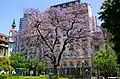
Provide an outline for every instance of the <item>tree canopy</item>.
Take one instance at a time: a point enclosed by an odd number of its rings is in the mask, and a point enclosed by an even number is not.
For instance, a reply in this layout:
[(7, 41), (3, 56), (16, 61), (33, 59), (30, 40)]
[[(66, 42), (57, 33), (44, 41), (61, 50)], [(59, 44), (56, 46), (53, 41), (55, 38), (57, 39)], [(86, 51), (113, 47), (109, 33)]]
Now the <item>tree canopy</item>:
[(0, 71), (3, 70), (7, 71), (12, 70), (13, 70), (13, 67), (11, 66), (10, 59), (7, 57), (0, 57)]
[[(118, 60), (120, 60), (120, 0), (104, 0), (104, 2), (102, 4), (101, 8), (101, 12), (99, 13), (100, 17), (99, 18), (102, 22), (102, 27), (106, 29), (107, 29), (107, 31), (111, 33), (113, 35), (111, 39), (114, 44), (114, 48), (113, 48), (116, 52), (118, 56)], [(117, 62), (120, 63), (120, 61)]]
[(25, 67), (29, 69), (34, 70), (36, 68), (39, 70), (43, 70), (45, 66), (45, 63), (41, 60), (34, 58), (29, 58), (25, 60)]
[[(25, 48), (30, 46), (39, 47), (40, 55), (41, 53), (43, 57), (46, 57), (50, 59), (53, 67), (56, 68), (60, 65), (60, 61), (64, 52), (65, 52), (67, 44), (68, 45), (70, 45), (70, 49), (72, 49), (76, 54), (75, 48), (81, 49), (83, 50), (85, 55), (88, 55), (89, 48), (88, 41), (92, 41), (94, 39), (102, 41), (102, 31), (96, 32), (93, 29), (95, 28), (90, 28), (94, 25), (92, 21), (93, 18), (88, 16), (88, 13), (86, 12), (88, 8), (87, 9), (87, 4), (82, 3), (84, 4), (82, 4), (75, 4), (70, 7), (62, 8), (51, 8), (44, 12), (41, 12), (37, 9), (28, 9), (26, 12), (31, 15), (30, 16), (28, 23), (24, 30), (23, 30), (19, 32), (19, 36), (21, 43), (20, 42), (22, 51), (27, 49)], [(56, 50), (57, 45), (59, 45), (58, 49), (60, 49), (61, 50)], [(77, 53), (76, 56), (78, 55)]]
[(96, 64), (96, 68), (100, 69), (99, 70), (104, 72), (105, 76), (107, 76), (111, 74), (112, 72), (112, 74), (116, 73), (118, 68), (117, 61), (117, 55), (116, 55), (114, 50), (109, 46), (107, 44), (107, 46), (106, 50), (101, 50), (98, 52), (96, 54), (94, 58), (94, 63)]
[(22, 54), (18, 53), (12, 53), (11, 57), (10, 55), (11, 66), (15, 68), (24, 68), (25, 66), (25, 58)]
[[(22, 68), (24, 70), (29, 70), (29, 72), (32, 70), (34, 70), (34, 72), (38, 71), (39, 72), (43, 70), (44, 70), (45, 65), (43, 61), (38, 59), (29, 57), (30, 58), (25, 58), (25, 56), (20, 53), (12, 53), (12, 55), (10, 57), (10, 61), (8, 61), (12, 64), (10, 65), (16, 69), (17, 68)], [(35, 74), (36, 76), (36, 73)]]

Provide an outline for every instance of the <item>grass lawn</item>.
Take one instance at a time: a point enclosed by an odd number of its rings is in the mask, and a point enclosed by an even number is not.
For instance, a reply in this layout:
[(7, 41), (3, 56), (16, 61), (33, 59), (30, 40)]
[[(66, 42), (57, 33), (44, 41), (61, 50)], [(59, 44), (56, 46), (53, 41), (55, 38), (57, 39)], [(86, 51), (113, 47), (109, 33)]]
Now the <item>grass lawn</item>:
[[(49, 76), (45, 75), (35, 76), (19, 76), (7, 75), (0, 75), (0, 79), (49, 79)], [(69, 79), (67, 78), (58, 78), (59, 79)], [(52, 78), (52, 79), (56, 79), (56, 78)]]

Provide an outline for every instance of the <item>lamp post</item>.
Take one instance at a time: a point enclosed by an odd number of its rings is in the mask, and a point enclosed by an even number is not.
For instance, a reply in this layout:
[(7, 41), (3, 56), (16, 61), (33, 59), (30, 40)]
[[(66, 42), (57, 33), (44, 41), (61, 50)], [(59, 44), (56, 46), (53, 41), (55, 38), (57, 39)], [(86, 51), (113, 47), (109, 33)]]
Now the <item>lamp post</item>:
[(75, 78), (77, 74), (76, 73), (77, 72), (76, 69), (76, 65), (73, 67), (75, 67)]
[(82, 78), (84, 77), (84, 73), (83, 75), (84, 71), (84, 59), (82, 62)]
[(92, 71), (93, 67), (92, 69), (93, 65), (93, 53), (91, 53), (91, 58), (90, 56), (91, 62), (91, 66), (90, 71), (90, 75), (92, 78)]

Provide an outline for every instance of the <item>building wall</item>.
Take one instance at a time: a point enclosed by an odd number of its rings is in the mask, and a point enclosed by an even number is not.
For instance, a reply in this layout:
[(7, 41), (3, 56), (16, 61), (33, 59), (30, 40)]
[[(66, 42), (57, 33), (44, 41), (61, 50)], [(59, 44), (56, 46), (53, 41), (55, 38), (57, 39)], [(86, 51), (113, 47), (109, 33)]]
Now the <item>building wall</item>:
[[(81, 66), (79, 65), (83, 62), (86, 63), (87, 66), (91, 66), (92, 64), (92, 54), (96, 54), (94, 53), (102, 48), (104, 48), (104, 47), (103, 43), (99, 44), (98, 42), (97, 48), (95, 44), (91, 43), (91, 39), (89, 37), (88, 40), (83, 42), (81, 41), (77, 42), (80, 43), (87, 44), (88, 49), (89, 50), (85, 51), (80, 47), (76, 45), (76, 46), (73, 48), (77, 50), (73, 50), (70, 48), (72, 48), (70, 44), (66, 45), (66, 49), (63, 54), (62, 57), (60, 64), (60, 66), (65, 67), (70, 67)], [(84, 12), (80, 15), (83, 16), (88, 20), (84, 20), (86, 21), (86, 24), (81, 24), (81, 25), (89, 27), (91, 31), (95, 30), (96, 28), (96, 24), (95, 17), (93, 17), (92, 13), (92, 9), (89, 4), (85, 3), (78, 2), (82, 5), (82, 9), (81, 7), (80, 11)], [(35, 57), (39, 57), (38, 58), (42, 56), (43, 52), (46, 51), (47, 47), (46, 46), (46, 50), (45, 47), (45, 46), (42, 46), (42, 44), (40, 48), (33, 46), (29, 46), (25, 48), (21, 46), (21, 51), (26, 57), (27, 58), (31, 57), (31, 56)], [(59, 33), (61, 34), (58, 34), (62, 37), (58, 39), (60, 43), (61, 44), (56, 44), (54, 52), (57, 57), (61, 49), (63, 44), (63, 39), (64, 41), (63, 36), (64, 38), (63, 33), (63, 32), (60, 31)], [(51, 5), (51, 9), (53, 7), (68, 7), (72, 5), (70, 4), (74, 4), (77, 2), (75, 1), (71, 1), (73, 2), (63, 3), (65, 4), (60, 4), (52, 6)], [(50, 58), (46, 58), (44, 59), (46, 63), (46, 67), (53, 67), (50, 60), (48, 59)], [(20, 28), (26, 26), (23, 24), (26, 24), (26, 20), (22, 20), (24, 19), (22, 18), (20, 26)], [(26, 44), (26, 42), (24, 42), (21, 44)], [(53, 40), (54, 42), (54, 39), (50, 39)], [(43, 47), (44, 47), (43, 49), (42, 47)], [(66, 66), (65, 64), (66, 62)]]
[(30, 15), (28, 13), (24, 12), (24, 15), (21, 19), (20, 17), (19, 29), (20, 31), (23, 27), (23, 30), (26, 25), (28, 21)]
[[(19, 31), (18, 32), (23, 30), (25, 28), (27, 23), (30, 16), (31, 15), (27, 13), (25, 9), (24, 12), (24, 13), (22, 18), (20, 18), (19, 29)], [(17, 52), (19, 52), (23, 53), (23, 51), (20, 51), (24, 49), (20, 46), (20, 41), (18, 36), (17, 38), (17, 42), (16, 40), (17, 49), (16, 47)], [(29, 53), (25, 53), (26, 50), (30, 50), (29, 49), (25, 49), (25, 51), (24, 51), (26, 58), (28, 54), (29, 57)]]
[[(80, 66), (82, 62), (87, 63), (86, 65), (88, 66), (92, 66), (92, 55), (93, 55), (98, 51), (103, 48), (104, 48), (104, 43), (98, 43), (97, 41), (97, 45), (93, 43), (92, 43), (90, 38), (88, 38), (88, 40), (84, 42), (83, 43), (87, 42), (86, 43), (88, 47), (87, 54), (88, 55), (85, 55), (86, 53), (83, 49), (77, 46), (76, 47), (76, 51), (70, 50), (68, 49), (70, 49), (70, 45), (69, 44), (66, 46), (66, 50), (64, 51), (60, 65), (60, 66), (64, 67), (73, 67), (77, 66), (78, 63), (79, 65)], [(96, 17), (94, 17), (92, 13), (92, 9), (90, 5), (90, 4), (78, 2), (82, 5), (82, 9), (81, 7), (80, 11), (83, 11), (83, 15), (82, 13), (81, 16), (85, 16), (88, 20), (85, 21), (87, 21), (87, 25), (90, 29), (91, 31), (95, 31), (96, 29), (96, 23), (97, 25), (96, 21)], [(60, 4), (52, 6), (51, 5), (51, 9), (53, 7), (68, 7), (72, 4), (74, 4), (78, 1), (75, 2), (75, 1), (72, 2), (71, 0), (71, 2)], [(58, 54), (60, 49), (61, 49), (62, 41), (64, 39), (60, 39), (61, 41), (61, 45), (56, 45), (56, 51), (57, 49), (56, 54), (56, 55)], [(51, 62), (47, 62), (47, 64), (49, 63)], [(60, 33), (62, 33), (61, 31)], [(62, 36), (61, 38), (63, 38)], [(71, 65), (72, 62), (72, 66)], [(49, 65), (48, 67), (50, 67)], [(84, 27), (84, 24), (83, 25)]]
[(0, 56), (8, 56), (9, 52), (8, 54), (8, 36), (7, 36), (4, 34), (0, 33)]
[(9, 49), (8, 47), (9, 52), (8, 50), (9, 53), (9, 57), (10, 56), (12, 52), (18, 52), (18, 39), (16, 34), (17, 34), (16, 26), (14, 27), (12, 27), (9, 31), (8, 44)]

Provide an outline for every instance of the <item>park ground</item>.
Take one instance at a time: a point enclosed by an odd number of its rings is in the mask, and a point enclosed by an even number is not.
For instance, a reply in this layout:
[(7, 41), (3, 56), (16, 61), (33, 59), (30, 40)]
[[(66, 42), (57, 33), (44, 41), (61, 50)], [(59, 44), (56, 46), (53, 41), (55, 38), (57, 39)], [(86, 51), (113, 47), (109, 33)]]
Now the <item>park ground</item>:
[[(0, 75), (0, 79), (70, 79), (68, 78), (67, 78), (56, 76), (49, 77), (48, 75), (44, 75), (36, 76), (23, 76), (11, 75)], [(73, 78), (76, 79), (82, 79), (80, 78)]]

